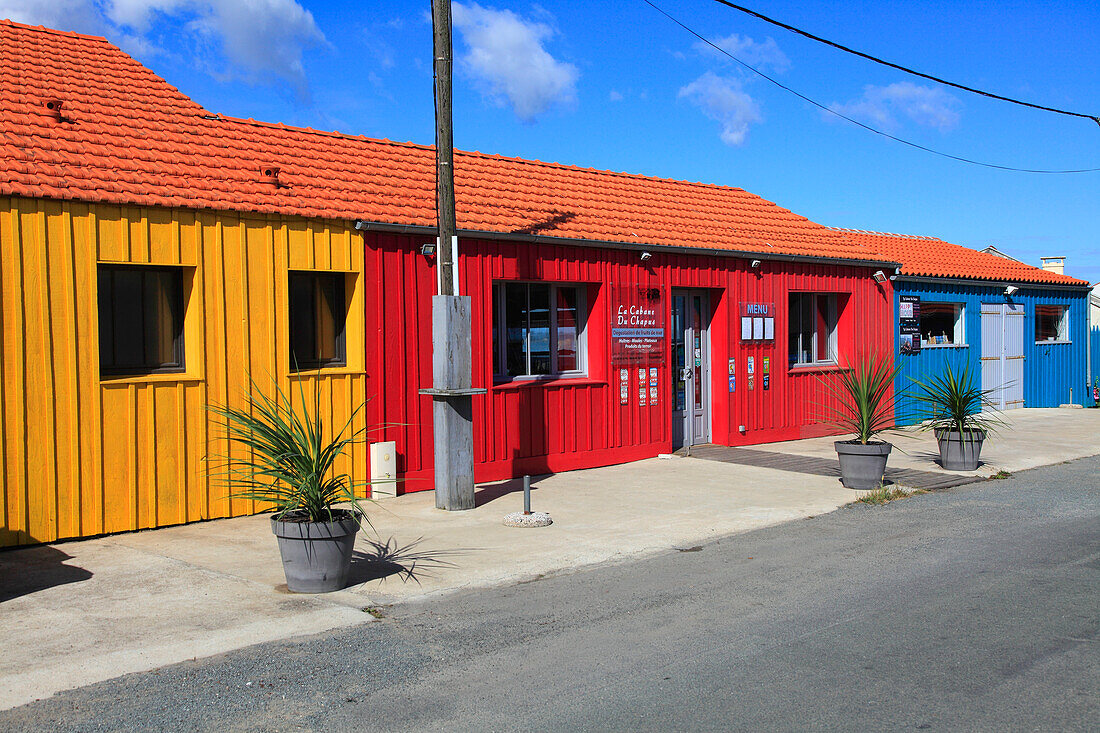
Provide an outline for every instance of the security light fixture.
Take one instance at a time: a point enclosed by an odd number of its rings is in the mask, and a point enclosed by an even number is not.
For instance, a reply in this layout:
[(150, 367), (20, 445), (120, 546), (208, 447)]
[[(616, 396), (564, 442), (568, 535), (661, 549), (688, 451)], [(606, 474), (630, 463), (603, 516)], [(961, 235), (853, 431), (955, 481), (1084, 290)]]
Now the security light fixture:
[(1004, 293), (1006, 297), (1010, 297), (1017, 293), (1019, 289), (1018, 287), (1013, 285), (1008, 285), (1005, 289)]
[(880, 284), (885, 283), (888, 279), (883, 270), (878, 270), (873, 273), (873, 277), (876, 282)]
[(752, 269), (757, 269), (761, 266), (762, 262), (761, 260), (755, 260), (755, 259), (751, 261), (750, 265)]
[(436, 248), (436, 242), (428, 242), (421, 245), (420, 252), (423, 256), (430, 257), (434, 256)]
[(643, 262), (648, 260), (651, 259), (652, 255), (651, 253), (647, 251), (642, 251), (640, 257)]

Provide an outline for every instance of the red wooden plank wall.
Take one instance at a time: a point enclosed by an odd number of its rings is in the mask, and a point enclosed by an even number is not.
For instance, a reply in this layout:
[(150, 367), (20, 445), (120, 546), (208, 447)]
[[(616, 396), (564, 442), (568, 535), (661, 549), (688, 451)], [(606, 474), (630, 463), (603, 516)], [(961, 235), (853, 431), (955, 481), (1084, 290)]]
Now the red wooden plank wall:
[[(711, 307), (712, 440), (719, 444), (740, 445), (830, 433), (821, 422), (828, 393), (823, 381), (835, 379), (836, 370), (788, 370), (787, 301), (793, 291), (840, 293), (838, 348), (842, 360), (869, 348), (891, 353), (892, 293), (890, 283), (877, 285), (871, 276), (874, 268), (769, 261), (754, 271), (744, 259), (662, 253), (658, 248), (644, 265), (637, 252), (588, 247), (539, 245), (485, 240), (463, 240), (460, 244), (461, 294), (472, 296), (474, 385), (490, 389), (487, 395), (474, 397), (474, 443), (477, 480), (481, 481), (618, 463), (652, 456), (671, 449), (668, 313), (665, 317), (666, 340), (657, 407), (620, 404), (617, 377), (609, 361), (612, 285), (661, 287), (663, 306), (668, 309), (670, 288), (707, 288)], [(424, 237), (366, 232), (368, 386), (370, 423), (376, 427), (371, 440), (396, 440), (404, 492), (432, 488), (431, 400), (417, 391), (431, 385), (431, 297), (435, 291), (434, 261), (418, 253)], [(587, 379), (492, 384), (492, 283), (501, 279), (588, 283)], [(774, 346), (740, 343), (740, 303), (775, 303), (776, 313)], [(736, 358), (737, 390), (729, 394), (727, 359)], [(749, 355), (756, 359), (755, 390), (748, 390), (746, 368)], [(770, 389), (762, 389), (762, 357), (771, 357)]]

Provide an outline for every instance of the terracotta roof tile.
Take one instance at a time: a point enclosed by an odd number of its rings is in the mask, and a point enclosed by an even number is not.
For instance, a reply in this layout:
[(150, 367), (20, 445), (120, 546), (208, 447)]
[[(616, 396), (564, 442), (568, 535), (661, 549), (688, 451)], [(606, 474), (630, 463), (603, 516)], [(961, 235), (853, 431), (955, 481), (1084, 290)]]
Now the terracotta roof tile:
[[(262, 212), (310, 217), (357, 219), (388, 224), (432, 226), (434, 222), (434, 155), (431, 147), (219, 116), (202, 107), (104, 39), (0, 21), (0, 109), (0, 193), (115, 203)], [(457, 215), (460, 229), (503, 233), (533, 233), (555, 237), (819, 257), (868, 259), (868, 250), (837, 233), (739, 188), (676, 181), (477, 153), (455, 153)], [(286, 188), (277, 188), (259, 179), (261, 165), (277, 165)], [(63, 120), (58, 122), (44, 106), (49, 99), (61, 99)]]
[(902, 263), (902, 275), (957, 278), (1009, 282), (1067, 285), (1087, 285), (1087, 282), (995, 255), (981, 252), (932, 237), (902, 235), (855, 230), (835, 229), (837, 233), (845, 234), (854, 245), (865, 247), (869, 251), (868, 259), (875, 255)]

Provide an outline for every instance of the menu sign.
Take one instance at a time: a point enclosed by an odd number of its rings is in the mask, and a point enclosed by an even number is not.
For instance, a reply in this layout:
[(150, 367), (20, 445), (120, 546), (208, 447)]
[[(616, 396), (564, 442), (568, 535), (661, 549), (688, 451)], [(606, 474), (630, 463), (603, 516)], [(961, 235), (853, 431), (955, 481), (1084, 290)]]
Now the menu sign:
[(774, 323), (775, 311), (773, 303), (741, 303), (741, 340), (746, 341), (774, 341)]
[(900, 350), (901, 354), (914, 354), (921, 352), (920, 319), (920, 297), (913, 295), (900, 295), (898, 311), (899, 316)]
[[(612, 339), (611, 358), (613, 364), (659, 364), (663, 362), (664, 348), (664, 309), (660, 288), (644, 286), (624, 286), (615, 289), (612, 306), (611, 335)], [(640, 383), (645, 377), (639, 377)]]

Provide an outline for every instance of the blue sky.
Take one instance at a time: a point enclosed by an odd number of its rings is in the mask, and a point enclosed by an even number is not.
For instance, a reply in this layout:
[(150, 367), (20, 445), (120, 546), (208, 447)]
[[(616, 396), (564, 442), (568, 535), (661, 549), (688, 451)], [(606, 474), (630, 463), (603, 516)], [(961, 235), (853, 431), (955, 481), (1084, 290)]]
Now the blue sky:
[[(913, 150), (832, 117), (714, 53), (641, 1), (529, 3), (500, 1), (455, 5), (455, 142), (464, 149), (742, 187), (825, 225), (934, 236), (976, 248), (991, 244), (1034, 265), (1044, 255), (1067, 255), (1067, 274), (1100, 281), (1100, 173), (1041, 175), (984, 169)], [(420, 143), (433, 142), (430, 2), (312, 2), (289, 0), (0, 0), (0, 17), (107, 36), (208, 109), (231, 115)], [(1093, 2), (903, 2), (743, 0), (753, 9), (835, 41), (931, 74), (1009, 96), (1090, 114), (1100, 114), (1100, 4)], [(1002, 165), (1042, 169), (1100, 168), (1100, 127), (1093, 122), (1023, 108), (940, 86), (836, 51), (707, 0), (654, 1), (714, 42), (807, 96), (897, 136), (948, 153)]]

